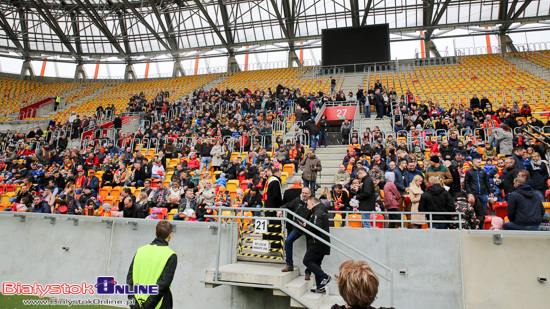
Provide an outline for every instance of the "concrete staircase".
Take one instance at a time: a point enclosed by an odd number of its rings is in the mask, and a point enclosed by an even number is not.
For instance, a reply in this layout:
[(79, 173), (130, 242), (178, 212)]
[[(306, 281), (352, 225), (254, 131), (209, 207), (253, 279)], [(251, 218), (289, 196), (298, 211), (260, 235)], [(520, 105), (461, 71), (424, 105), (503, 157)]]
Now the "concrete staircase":
[(351, 91), (355, 94), (357, 91), (357, 89), (360, 85), (364, 90), (365, 84), (365, 75), (360, 74), (362, 75), (346, 75), (344, 76), (344, 80), (341, 87), (346, 94)]
[(341, 145), (330, 145), (326, 147), (318, 147), (315, 154), (321, 160), (322, 170), (318, 175), (317, 179), (317, 183), (322, 187), (331, 187), (334, 183), (334, 176), (337, 172), (339, 167), (347, 153), (347, 146)]
[[(92, 93), (75, 101), (68, 105), (64, 105), (62, 101), (57, 111), (54, 112), (53, 110), (46, 114), (45, 115), (44, 117), (48, 117), (59, 112), (61, 112), (71, 107), (72, 106), (76, 106), (93, 98), (103, 93), (112, 89), (117, 86), (112, 85), (114, 86), (108, 86)], [(67, 95), (71, 93), (68, 93), (64, 95)]]
[[(209, 82), (205, 84), (198, 88), (204, 88), (205, 90), (209, 90), (215, 87), (231, 76), (228, 74), (224, 75), (222, 75)], [(187, 97), (191, 98), (195, 89), (193, 89), (190, 93), (186, 94), (183, 98), (180, 99), (184, 99), (186, 97)]]
[(538, 77), (547, 81), (550, 81), (550, 70), (520, 56), (509, 56), (505, 59), (513, 64), (516, 64), (520, 68)]
[(215, 269), (210, 269), (206, 270), (206, 279), (204, 282), (207, 287), (215, 287), (221, 285), (227, 285), (241, 287), (273, 289), (273, 296), (290, 297), (290, 307), (295, 308), (313, 308), (311, 309), (329, 308), (336, 303), (340, 304), (344, 304), (343, 299), (337, 295), (330, 295), (330, 288), (333, 287), (336, 292), (336, 287), (335, 278), (326, 288), (327, 292), (324, 294), (313, 293), (309, 290), (314, 287), (315, 282), (313, 277), (310, 281), (306, 281), (297, 268), (292, 272), (281, 272), (282, 266), (278, 265), (263, 263), (238, 262), (237, 263), (220, 266), (218, 276), (218, 280), (215, 280)]
[(384, 119), (378, 120), (375, 119), (377, 113), (371, 114), (371, 118), (365, 118), (363, 114), (359, 119), (355, 119), (353, 125), (354, 123), (354, 130), (361, 132), (365, 132), (366, 128), (373, 130), (375, 126), (379, 127), (380, 131), (386, 132), (387, 131), (393, 131), (392, 123), (390, 117), (385, 117)]

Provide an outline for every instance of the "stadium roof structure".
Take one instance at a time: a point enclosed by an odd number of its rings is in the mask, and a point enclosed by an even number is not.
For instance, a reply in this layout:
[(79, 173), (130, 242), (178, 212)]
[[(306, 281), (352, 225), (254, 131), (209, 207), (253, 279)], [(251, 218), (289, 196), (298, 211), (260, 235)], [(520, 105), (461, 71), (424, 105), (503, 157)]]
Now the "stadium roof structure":
[[(1, 0), (0, 5), (0, 50), (22, 59), (42, 58), (46, 56), (59, 56), (68, 61), (79, 63), (92, 63), (101, 58), (116, 57), (118, 63), (131, 63), (142, 62), (161, 56), (177, 60), (195, 57), (216, 57), (255, 52), (260, 46), (262, 51), (288, 51), (292, 54), (296, 49), (319, 48), (322, 29), (389, 23), (392, 41), (423, 40), (428, 43), (435, 38), (456, 37), (455, 29), (468, 30), (468, 35), (497, 35), (513, 50), (510, 40), (503, 40), (509, 33), (546, 30), (550, 29), (550, 0), (331, 0), (265, 0), (253, 1), (231, 0), (139, 0)], [(428, 44), (428, 48), (435, 56), (439, 55), (433, 44)]]

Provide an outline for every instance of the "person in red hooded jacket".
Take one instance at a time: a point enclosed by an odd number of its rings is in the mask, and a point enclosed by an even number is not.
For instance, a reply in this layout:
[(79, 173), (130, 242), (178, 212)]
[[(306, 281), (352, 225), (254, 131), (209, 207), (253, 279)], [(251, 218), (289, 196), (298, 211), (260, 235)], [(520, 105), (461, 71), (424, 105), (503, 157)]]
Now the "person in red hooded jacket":
[(187, 166), (190, 170), (191, 168), (198, 169), (199, 169), (200, 165), (200, 163), (198, 159), (197, 158), (196, 153), (192, 152), (189, 155), (188, 165)]

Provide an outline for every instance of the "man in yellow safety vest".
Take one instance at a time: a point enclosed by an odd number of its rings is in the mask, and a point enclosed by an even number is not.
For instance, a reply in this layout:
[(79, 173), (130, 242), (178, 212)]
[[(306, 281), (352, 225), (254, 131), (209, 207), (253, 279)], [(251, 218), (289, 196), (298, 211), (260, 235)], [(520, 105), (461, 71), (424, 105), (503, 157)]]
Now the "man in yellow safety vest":
[(175, 272), (177, 264), (177, 255), (168, 245), (172, 235), (173, 226), (169, 221), (163, 220), (156, 225), (156, 237), (153, 242), (138, 249), (130, 266), (127, 278), (127, 284), (133, 287), (135, 285), (158, 285), (158, 294), (154, 295), (142, 294), (129, 295), (130, 299), (135, 299), (135, 304), (130, 307), (133, 309), (137, 308), (144, 309), (168, 309), (173, 307), (173, 301), (170, 288)]

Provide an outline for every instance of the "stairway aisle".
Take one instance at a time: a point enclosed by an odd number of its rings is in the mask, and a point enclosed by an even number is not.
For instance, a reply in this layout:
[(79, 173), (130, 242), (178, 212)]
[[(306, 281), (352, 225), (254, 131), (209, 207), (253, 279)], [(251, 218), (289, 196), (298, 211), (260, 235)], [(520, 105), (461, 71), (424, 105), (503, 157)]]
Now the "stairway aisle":
[(506, 58), (506, 60), (513, 64), (517, 65), (522, 69), (542, 79), (549, 81), (550, 79), (550, 70), (520, 56), (511, 56)]
[(213, 284), (215, 272), (213, 269), (207, 269), (204, 283), (208, 287), (215, 287), (221, 284), (239, 287), (247, 287), (247, 285), (253, 284), (255, 288), (261, 287), (273, 290), (273, 295), (277, 296), (290, 298), (290, 307), (297, 308), (306, 308), (301, 302), (314, 309), (325, 308), (329, 308), (335, 304), (344, 304), (343, 299), (338, 295), (331, 295), (330, 290), (332, 287), (337, 292), (336, 282), (335, 278), (326, 288), (327, 292), (324, 294), (311, 293), (310, 289), (314, 287), (314, 278), (308, 281), (305, 280), (305, 276), (299, 274), (298, 268), (291, 272), (281, 272), (281, 266), (264, 263), (239, 262), (231, 264), (225, 265), (219, 267), (218, 282)]
[(357, 89), (360, 85), (366, 92), (365, 88), (365, 77), (364, 73), (359, 75), (344, 75), (344, 80), (341, 87), (346, 95), (347, 95), (348, 92), (357, 93)]
[(54, 112), (52, 111), (46, 114), (46, 117), (62, 112), (68, 109), (72, 106), (77, 106), (94, 98), (105, 92), (107, 92), (117, 86), (113, 85), (112, 86), (108, 86), (91, 93), (88, 94), (88, 95), (77, 100), (68, 105), (61, 104), (57, 111)]
[[(317, 182), (321, 187), (327, 187), (331, 188), (334, 183), (334, 176), (337, 172), (339, 167), (347, 153), (347, 146), (341, 145), (330, 145), (326, 147), (318, 147), (316, 151), (316, 155), (321, 161), (322, 166), (322, 170), (320, 174), (317, 178)], [(321, 189), (316, 191), (317, 198)]]

